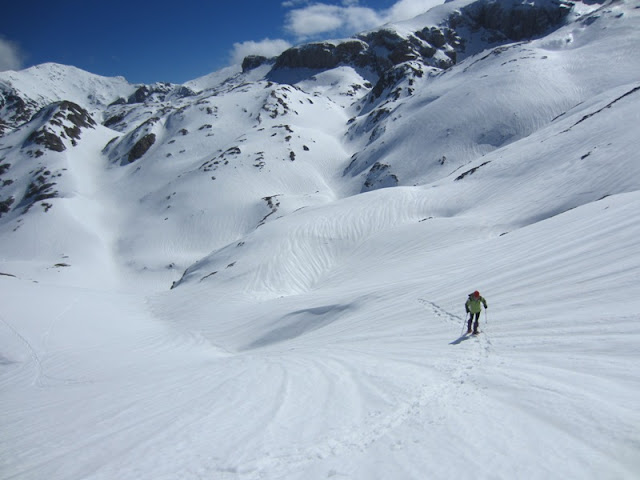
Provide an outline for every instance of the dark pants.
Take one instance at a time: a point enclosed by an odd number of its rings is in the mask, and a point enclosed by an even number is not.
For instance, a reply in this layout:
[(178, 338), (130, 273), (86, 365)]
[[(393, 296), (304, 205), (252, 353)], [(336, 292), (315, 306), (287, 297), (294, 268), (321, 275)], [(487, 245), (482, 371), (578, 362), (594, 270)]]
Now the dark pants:
[(475, 322), (473, 325), (473, 331), (476, 332), (478, 331), (480, 312), (476, 313), (470, 313), (470, 317), (468, 320), (468, 330), (471, 331), (472, 329), (472, 322), (475, 315)]

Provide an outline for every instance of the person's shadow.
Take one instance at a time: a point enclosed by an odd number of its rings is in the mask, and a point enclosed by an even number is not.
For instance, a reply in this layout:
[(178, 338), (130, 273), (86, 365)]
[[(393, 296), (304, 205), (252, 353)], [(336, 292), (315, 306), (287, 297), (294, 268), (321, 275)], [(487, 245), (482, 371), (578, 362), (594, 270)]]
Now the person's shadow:
[(457, 345), (471, 338), (471, 335), (469, 335), (465, 334), (460, 337), (452, 342), (449, 343), (452, 345)]

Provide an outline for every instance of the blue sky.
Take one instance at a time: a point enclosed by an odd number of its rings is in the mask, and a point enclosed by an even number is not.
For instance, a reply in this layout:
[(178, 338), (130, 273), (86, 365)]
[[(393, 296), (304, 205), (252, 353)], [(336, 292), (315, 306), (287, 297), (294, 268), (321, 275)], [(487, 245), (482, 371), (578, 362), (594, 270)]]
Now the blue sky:
[(231, 1), (193, 0), (144, 2), (133, 0), (61, 0), (54, 2), (47, 0), (21, 1), (9, 0), (8, 5), (3, 6), (0, 27), (0, 70), (17, 70), (45, 62), (53, 62), (70, 65), (104, 76), (124, 76), (130, 83), (151, 83), (157, 81), (183, 83), (241, 61), (245, 55), (253, 53), (274, 56), (292, 45), (314, 40), (346, 37), (391, 21), (411, 18), (444, 0), (333, 0), (319, 1), (297, 0), (239, 0)]

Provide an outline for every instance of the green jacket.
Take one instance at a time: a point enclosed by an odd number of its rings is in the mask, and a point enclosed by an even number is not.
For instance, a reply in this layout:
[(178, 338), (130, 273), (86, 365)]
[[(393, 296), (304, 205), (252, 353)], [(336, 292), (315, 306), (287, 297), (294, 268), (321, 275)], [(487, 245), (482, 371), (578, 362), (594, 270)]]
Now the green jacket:
[(474, 296), (469, 296), (469, 297), (465, 304), (467, 312), (475, 314), (480, 313), (482, 309), (482, 304), (486, 310), (487, 306), (487, 303), (485, 298), (481, 296), (477, 298), (473, 297)]

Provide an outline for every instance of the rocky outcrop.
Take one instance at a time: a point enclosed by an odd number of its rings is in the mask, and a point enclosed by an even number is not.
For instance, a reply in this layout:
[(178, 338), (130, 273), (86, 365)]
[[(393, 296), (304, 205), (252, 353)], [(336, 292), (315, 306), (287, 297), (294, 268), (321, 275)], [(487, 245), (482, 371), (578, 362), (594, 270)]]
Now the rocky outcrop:
[(160, 120), (160, 117), (151, 117), (145, 121), (133, 130), (121, 137), (117, 137), (111, 140), (103, 149), (103, 153), (107, 155), (110, 161), (122, 165), (127, 165), (136, 161), (143, 157), (157, 141), (155, 126)]
[(326, 42), (312, 43), (291, 48), (282, 53), (276, 60), (274, 69), (291, 68), (330, 69), (342, 65), (351, 65), (356, 67), (367, 68), (380, 75), (400, 64), (414, 60), (421, 60), (425, 65), (447, 68), (456, 62), (456, 52), (464, 42), (451, 28), (426, 27), (427, 28), (404, 37), (392, 29), (382, 29), (358, 35), (354, 38), (338, 42)]
[(372, 66), (379, 74), (404, 62), (415, 60), (420, 60), (426, 65), (438, 67), (443, 69), (448, 68), (455, 63), (456, 49), (461, 45), (462, 41), (453, 30), (448, 28), (442, 29), (435, 27), (429, 27), (404, 37), (392, 30), (384, 29), (357, 36), (368, 44), (371, 52), (375, 52), (375, 61)]
[(394, 187), (398, 185), (399, 181), (397, 176), (390, 172), (390, 166), (379, 162), (376, 162), (371, 168), (368, 173), (362, 189), (362, 192), (383, 188)]
[(414, 79), (422, 77), (425, 73), (417, 62), (409, 63), (407, 62), (389, 69), (383, 73), (371, 91), (369, 98), (370, 102), (382, 96), (386, 90), (392, 99), (398, 100), (400, 94), (400, 90), (393, 88), (400, 83), (407, 78), (410, 86)]
[(40, 108), (36, 102), (32, 100), (24, 98), (20, 95), (14, 89), (4, 85), (0, 85), (0, 137), (19, 126), (29, 121), (38, 110)]
[(267, 57), (259, 55), (249, 55), (243, 59), (242, 65), (242, 69), (243, 73), (245, 73), (261, 66), (270, 61)]
[(22, 148), (27, 148), (35, 144), (41, 146), (46, 149), (58, 152), (64, 151), (66, 147), (64, 140), (70, 141), (74, 147), (80, 138), (83, 129), (91, 128), (95, 128), (96, 123), (87, 111), (73, 102), (65, 101), (61, 101), (53, 104), (43, 109), (35, 115), (33, 121), (41, 121), (41, 126), (32, 132), (24, 143)]
[(131, 150), (128, 155), (128, 162), (131, 163), (137, 160), (143, 156), (155, 142), (156, 138), (156, 134), (151, 133), (144, 136), (139, 140), (135, 144)]
[(449, 23), (456, 28), (467, 26), (476, 31), (480, 29), (486, 30), (488, 35), (484, 38), (491, 43), (502, 41), (519, 41), (536, 37), (541, 35), (560, 25), (570, 13), (572, 6), (570, 2), (561, 1), (537, 2), (539, 3), (508, 1), (482, 0), (469, 5), (449, 19)]
[[(330, 69), (342, 65), (368, 68), (380, 75), (405, 62), (418, 60), (428, 66), (444, 69), (449, 68), (457, 62), (459, 54), (465, 52), (469, 38), (479, 32), (488, 43), (524, 40), (539, 36), (560, 25), (571, 10), (571, 4), (560, 0), (537, 3), (524, 3), (514, 0), (479, 0), (454, 13), (444, 25), (428, 26), (409, 34), (402, 35), (392, 28), (385, 28), (361, 34), (343, 41), (310, 43), (288, 49), (276, 59), (274, 69), (291, 68)], [(257, 62), (255, 58), (247, 58), (247, 66)]]
[(144, 103), (148, 101), (163, 102), (171, 98), (174, 99), (189, 97), (197, 95), (194, 91), (187, 87), (182, 85), (176, 85), (164, 82), (160, 82), (149, 85), (142, 85), (128, 98), (126, 103), (133, 104)]
[(8, 198), (0, 201), (0, 217), (15, 210), (21, 213), (27, 213), (34, 205), (38, 204), (42, 207), (44, 212), (49, 211), (53, 205), (45, 200), (61, 197), (58, 187), (58, 180), (63, 176), (63, 171), (49, 168), (41, 164), (38, 168), (29, 172), (30, 178), (26, 190), (18, 189), (14, 189), (10, 190)]
[(4, 214), (9, 212), (11, 208), (11, 206), (14, 202), (16, 200), (12, 197), (2, 200), (0, 200), (0, 218)]
[(311, 43), (291, 48), (287, 50), (277, 57), (274, 67), (275, 69), (290, 68), (329, 69), (334, 68), (342, 64), (365, 65), (369, 63), (367, 48), (369, 47), (365, 42), (357, 39), (352, 39), (339, 42), (323, 42)]
[[(35, 159), (44, 155), (46, 151), (53, 152), (62, 152), (77, 145), (85, 131), (96, 127), (96, 122), (85, 109), (70, 101), (60, 101), (43, 108), (26, 124), (18, 128), (31, 132), (19, 147), (28, 156)], [(64, 196), (57, 185), (63, 179), (66, 168), (61, 167), (64, 157), (51, 156), (40, 160), (30, 160), (29, 182), (16, 182), (11, 178), (4, 178), (5, 174), (16, 175), (20, 170), (14, 172), (9, 162), (0, 165), (0, 216), (15, 211), (25, 213), (38, 203), (46, 213), (53, 207), (53, 203), (47, 200)]]

